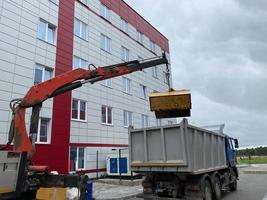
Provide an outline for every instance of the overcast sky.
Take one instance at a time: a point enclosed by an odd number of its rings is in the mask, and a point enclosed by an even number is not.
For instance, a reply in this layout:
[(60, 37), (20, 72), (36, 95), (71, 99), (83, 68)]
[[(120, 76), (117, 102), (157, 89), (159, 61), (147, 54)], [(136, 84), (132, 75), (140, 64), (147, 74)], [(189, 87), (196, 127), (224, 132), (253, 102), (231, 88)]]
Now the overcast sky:
[(241, 146), (267, 145), (267, 32), (267, 0), (156, 0), (124, 0), (130, 5), (169, 39), (174, 88), (179, 89), (185, 88), (191, 90), (192, 96), (192, 112), (189, 122), (199, 126), (205, 125), (225, 123), (225, 132), (234, 137), (238, 138)]

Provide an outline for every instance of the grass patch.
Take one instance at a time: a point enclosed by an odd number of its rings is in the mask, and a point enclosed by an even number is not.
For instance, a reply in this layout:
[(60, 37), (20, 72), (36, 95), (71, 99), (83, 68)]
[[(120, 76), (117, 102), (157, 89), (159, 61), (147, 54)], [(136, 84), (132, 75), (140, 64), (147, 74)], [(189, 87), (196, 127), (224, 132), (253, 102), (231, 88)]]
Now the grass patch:
[(243, 157), (238, 157), (238, 163), (241, 164), (267, 164), (267, 156), (241, 156)]

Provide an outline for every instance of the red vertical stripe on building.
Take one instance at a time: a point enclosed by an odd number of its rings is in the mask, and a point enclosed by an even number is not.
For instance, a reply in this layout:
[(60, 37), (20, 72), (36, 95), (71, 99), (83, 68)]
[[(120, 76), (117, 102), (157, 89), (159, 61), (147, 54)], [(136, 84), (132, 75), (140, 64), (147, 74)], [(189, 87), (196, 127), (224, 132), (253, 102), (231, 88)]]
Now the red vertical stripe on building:
[[(33, 160), (35, 164), (44, 165), (48, 165), (50, 170), (55, 170), (61, 173), (68, 173), (69, 171), (68, 166), (69, 152), (71, 112), (71, 92), (69, 92), (54, 98), (53, 105), (53, 110), (51, 136), (51, 145), (36, 145), (36, 155)], [(59, 4), (58, 26), (57, 29), (57, 42), (56, 61), (55, 76), (70, 70), (72, 69), (73, 49), (73, 40), (74, 18), (74, 14), (75, 0), (61, 0)]]

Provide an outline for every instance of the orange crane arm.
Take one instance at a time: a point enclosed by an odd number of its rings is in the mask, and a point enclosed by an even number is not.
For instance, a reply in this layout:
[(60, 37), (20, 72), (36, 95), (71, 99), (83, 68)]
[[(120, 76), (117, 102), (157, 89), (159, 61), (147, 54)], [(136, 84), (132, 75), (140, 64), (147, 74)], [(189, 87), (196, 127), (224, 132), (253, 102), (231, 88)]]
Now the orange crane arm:
[(26, 130), (25, 119), (25, 113), (27, 108), (33, 107), (31, 122), (30, 132), (37, 133), (39, 114), (40, 109), (43, 102), (48, 99), (80, 87), (87, 82), (92, 83), (103, 80), (127, 74), (147, 68), (162, 64), (168, 64), (168, 61), (164, 53), (162, 56), (141, 61), (136, 60), (128, 62), (122, 63), (117, 64), (104, 67), (95, 68), (92, 70), (81, 69), (81, 68), (69, 71), (62, 74), (51, 79), (31, 87), (27, 93), (22, 99), (18, 99), (12, 100), (10, 106), (13, 112), (13, 116), (10, 128), (9, 135), (9, 141), (2, 149), (6, 148), (14, 139), (14, 150), (18, 152), (22, 152), (35, 153), (31, 142)]

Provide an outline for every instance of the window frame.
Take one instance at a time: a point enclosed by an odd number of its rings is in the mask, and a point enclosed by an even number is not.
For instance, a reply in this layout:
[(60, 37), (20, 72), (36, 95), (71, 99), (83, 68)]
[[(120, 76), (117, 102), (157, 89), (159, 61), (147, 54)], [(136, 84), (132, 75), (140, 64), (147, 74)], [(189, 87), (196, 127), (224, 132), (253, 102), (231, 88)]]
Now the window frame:
[[(44, 117), (40, 117), (38, 121), (38, 127), (35, 143), (38, 144), (51, 144), (51, 118)], [(41, 122), (43, 119), (48, 121), (47, 126), (47, 140), (46, 142), (40, 141), (40, 136), (41, 126)]]
[[(52, 78), (53, 76), (54, 69), (43, 65), (38, 63), (35, 63), (34, 72), (34, 76), (33, 81), (34, 83), (32, 84), (36, 85), (43, 82), (48, 80)], [(37, 83), (35, 83), (36, 73), (35, 75), (36, 71), (36, 68), (37, 66), (41, 68), (42, 68), (42, 78), (41, 82)], [(51, 73), (51, 74), (50, 78), (46, 80), (45, 77), (45, 71), (50, 71)]]
[[(101, 106), (101, 124), (104, 125), (113, 126), (113, 108), (111, 106), (103, 105)], [(108, 109), (111, 109), (111, 123), (108, 123)], [(103, 112), (102, 114), (102, 108), (105, 108), (105, 122), (102, 121), (103, 119), (103, 115), (102, 117)]]
[[(71, 109), (71, 120), (74, 121), (83, 122), (87, 122), (87, 101), (75, 98), (72, 98)], [(75, 118), (73, 118), (73, 101), (76, 101), (74, 100), (78, 101), (77, 110), (77, 119)], [(80, 112), (81, 114), (81, 101), (85, 103), (85, 117), (84, 121), (82, 118), (81, 120), (80, 114), (81, 116)]]
[[(100, 36), (100, 49), (106, 52), (111, 54), (111, 46), (112, 42), (111, 38), (110, 38), (104, 34), (101, 33)], [(102, 42), (104, 42), (103, 46), (102, 43)]]
[[(69, 158), (71, 162), (71, 157), (70, 159), (71, 153), (71, 148), (75, 148), (76, 150), (76, 154), (75, 167), (75, 171), (72, 171), (70, 168), (70, 173), (74, 173), (81, 170), (85, 170), (86, 168), (86, 147), (70, 147), (69, 152)], [(80, 149), (83, 149), (84, 150), (83, 157), (83, 166), (84, 166), (83, 168), (79, 168), (79, 153)]]
[[(57, 27), (53, 24), (41, 18), (39, 18), (38, 31), (38, 39), (39, 39), (47, 43), (52, 45), (56, 45), (56, 31)], [(40, 24), (41, 22), (45, 24), (45, 31), (44, 40), (41, 36), (40, 38)], [(48, 34), (49, 26), (53, 28), (50, 28), (52, 30), (53, 36), (53, 40), (52, 44), (48, 39), (49, 35), (49, 32)]]
[(156, 51), (156, 43), (150, 40), (150, 49), (154, 54)]
[(127, 48), (123, 46), (121, 46), (121, 60), (125, 62), (128, 62), (130, 58), (129, 59), (130, 55), (130, 50)]
[(123, 91), (123, 92), (127, 94), (131, 94), (131, 80), (129, 78), (123, 77), (122, 77)]
[[(79, 19), (75, 17), (74, 22), (74, 35), (86, 41), (88, 41), (88, 24), (85, 23)], [(75, 25), (78, 21), (79, 25), (79, 32), (77, 35)], [(85, 39), (83, 36), (83, 27), (85, 27)]]
[[(123, 110), (123, 124), (125, 128), (128, 128), (129, 126), (133, 126), (133, 112), (127, 110)], [(126, 125), (125, 123), (126, 121)]]
[(121, 19), (121, 30), (125, 33), (129, 34), (129, 23), (125, 20), (122, 18)]
[(141, 89), (141, 93), (140, 97), (143, 99), (147, 99), (147, 95), (148, 97), (147, 92), (147, 87), (145, 85), (141, 84), (140, 85)]
[(109, 8), (105, 5), (101, 3), (100, 6), (100, 16), (101, 16), (105, 19), (109, 21), (111, 20), (111, 13)]
[(142, 33), (140, 31), (136, 30), (136, 34), (137, 34), (136, 38), (139, 43), (142, 44), (144, 43), (144, 37)]
[[(110, 88), (112, 88), (112, 79), (111, 78), (109, 79), (104, 80), (100, 83), (104, 86)], [(107, 83), (111, 82), (110, 83), (110, 84)]]
[[(73, 69), (75, 69), (80, 68), (85, 69), (88, 65), (89, 62), (86, 60), (80, 57), (74, 55), (73, 58), (72, 70)], [(78, 67), (74, 66), (75, 60), (75, 58), (78, 59), (79, 65)], [(84, 61), (86, 64), (87, 65), (83, 67), (82, 65), (82, 61)]]

